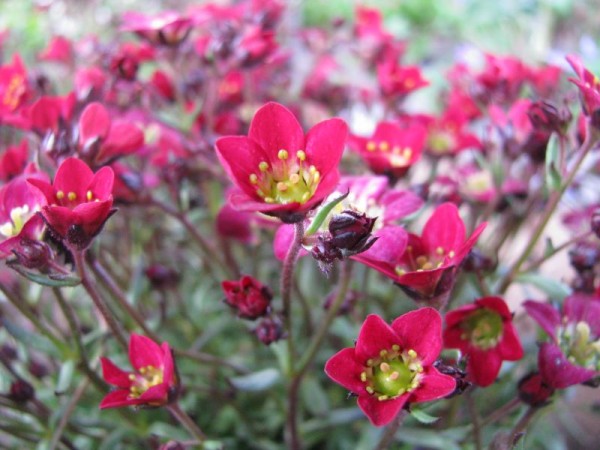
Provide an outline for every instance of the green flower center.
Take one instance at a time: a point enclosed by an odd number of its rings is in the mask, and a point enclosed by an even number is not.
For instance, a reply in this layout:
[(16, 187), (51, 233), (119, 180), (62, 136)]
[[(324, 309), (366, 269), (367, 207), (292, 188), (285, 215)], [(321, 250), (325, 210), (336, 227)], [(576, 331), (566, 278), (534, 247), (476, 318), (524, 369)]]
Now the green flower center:
[(503, 335), (503, 323), (501, 315), (494, 311), (484, 308), (476, 311), (469, 316), (461, 325), (462, 330), (461, 339), (470, 341), (472, 345), (482, 350), (487, 350), (496, 347), (500, 341)]
[(419, 386), (423, 371), (423, 367), (417, 354), (413, 349), (401, 352), (399, 345), (394, 345), (391, 350), (381, 350), (379, 357), (367, 360), (367, 366), (361, 374), (361, 379), (365, 384), (365, 390), (382, 401), (399, 397), (407, 392), (411, 392)]
[(451, 132), (445, 131), (440, 131), (432, 133), (432, 134), (428, 141), (428, 145), (431, 152), (437, 155), (443, 155), (448, 153), (456, 144), (455, 139)]
[(591, 334), (591, 330), (588, 323), (582, 321), (575, 323), (571, 323), (559, 330), (559, 339), (561, 343), (561, 348), (571, 363), (593, 370), (600, 370), (600, 338), (595, 339)]
[(163, 369), (148, 365), (150, 366), (141, 367), (138, 374), (130, 374), (129, 378), (132, 382), (130, 389), (130, 398), (138, 398), (150, 388), (163, 383)]
[(256, 187), (257, 194), (267, 203), (285, 204), (294, 202), (302, 204), (307, 202), (314, 194), (320, 181), (320, 173), (313, 164), (307, 167), (306, 160), (306, 153), (302, 150), (298, 150), (295, 155), (291, 155), (287, 150), (281, 149), (278, 153), (278, 161), (270, 165), (265, 161), (260, 162), (258, 166), (259, 172), (249, 174), (249, 182)]

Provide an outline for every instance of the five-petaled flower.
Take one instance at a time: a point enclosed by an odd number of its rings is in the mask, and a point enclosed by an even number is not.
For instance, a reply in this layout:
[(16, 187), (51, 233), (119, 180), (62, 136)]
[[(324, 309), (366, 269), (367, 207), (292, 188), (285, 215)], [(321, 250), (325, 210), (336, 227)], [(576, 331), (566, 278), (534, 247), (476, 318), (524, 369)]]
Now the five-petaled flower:
[(467, 370), (470, 379), (478, 385), (484, 387), (493, 383), (499, 372), (503, 361), (515, 361), (523, 358), (523, 350), (516, 332), (512, 323), (512, 315), (507, 305), (503, 299), (498, 297), (483, 297), (471, 304), (465, 305), (447, 313), (446, 318), (446, 328), (444, 332), (444, 347), (449, 348), (458, 348), (468, 357)]
[(169, 345), (165, 342), (160, 346), (149, 338), (132, 333), (129, 343), (129, 358), (134, 371), (130, 372), (123, 371), (107, 358), (101, 358), (103, 377), (106, 382), (118, 388), (106, 395), (100, 404), (100, 409), (128, 406), (148, 406), (152, 407), (165, 405), (173, 401), (177, 396), (179, 385), (173, 358)]
[(422, 308), (405, 314), (397, 318), (390, 327), (381, 317), (369, 314), (361, 328), (355, 347), (343, 349), (328, 360), (325, 367), (326, 374), (332, 379), (358, 396), (358, 404), (374, 426), (382, 426), (392, 421), (403, 407), (408, 404), (436, 400), (451, 394), (454, 390), (456, 385), (454, 378), (439, 372), (433, 365), (442, 348), (441, 326), (442, 322), (440, 314), (432, 308)]
[(551, 338), (551, 342), (541, 343), (538, 358), (539, 371), (545, 382), (551, 387), (560, 389), (577, 384), (592, 381), (600, 376), (600, 296), (577, 293), (565, 298), (562, 314), (549, 304), (529, 300), (523, 303), (528, 314), (534, 319)]
[(40, 190), (46, 197), (48, 204), (42, 207), (40, 212), (50, 231), (58, 237), (64, 240), (67, 245), (79, 250), (87, 248), (92, 240), (101, 230), (106, 220), (117, 210), (112, 209), (113, 200), (112, 191), (114, 179), (114, 174), (111, 168), (106, 166), (94, 174), (90, 168), (81, 160), (74, 158), (68, 158), (60, 166), (57, 171), (52, 185), (40, 179), (28, 179), (29, 183)]
[(297, 222), (303, 219), (308, 211), (315, 207), (336, 188), (339, 178), (338, 165), (344, 148), (347, 135), (347, 126), (341, 119), (335, 118), (323, 121), (316, 125), (305, 135), (297, 119), (287, 108), (271, 101), (257, 111), (251, 123), (248, 136), (227, 136), (219, 138), (216, 142), (217, 154), (226, 171), (239, 189), (231, 194), (229, 198), (231, 205), (238, 210), (255, 211), (278, 217), (283, 221), (289, 223)]
[(474, 245), (487, 223), (481, 223), (467, 240), (465, 226), (459, 215), (457, 206), (449, 202), (438, 206), (425, 225), (421, 237), (410, 233), (407, 238), (399, 235), (388, 238), (384, 235), (380, 235), (379, 239), (370, 250), (355, 257), (359, 261), (381, 272), (392, 279), (414, 300), (431, 300), (447, 293), (454, 284), (459, 265)]

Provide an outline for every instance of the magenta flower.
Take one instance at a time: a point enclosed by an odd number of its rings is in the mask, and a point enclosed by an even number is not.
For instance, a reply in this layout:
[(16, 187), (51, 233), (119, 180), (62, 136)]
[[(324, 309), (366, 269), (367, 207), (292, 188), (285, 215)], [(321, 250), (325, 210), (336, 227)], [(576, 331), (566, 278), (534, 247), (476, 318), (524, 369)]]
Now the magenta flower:
[(413, 164), (419, 160), (426, 140), (426, 129), (422, 125), (417, 124), (405, 129), (392, 122), (380, 122), (371, 138), (352, 136), (349, 142), (352, 148), (359, 153), (374, 173), (388, 175), (395, 178), (403, 176)]
[(74, 158), (68, 158), (61, 164), (56, 173), (53, 184), (37, 179), (29, 179), (28, 182), (44, 194), (48, 204), (43, 207), (40, 213), (51, 231), (60, 238), (65, 240), (67, 244), (80, 250), (86, 248), (94, 237), (100, 232), (105, 222), (116, 210), (112, 210), (113, 198), (112, 193), (114, 178), (114, 173), (110, 167), (104, 167), (94, 174), (90, 168), (81, 160)]
[(160, 406), (170, 403), (176, 397), (179, 387), (178, 380), (171, 349), (166, 341), (160, 346), (149, 338), (132, 333), (129, 343), (129, 358), (134, 371), (130, 372), (123, 371), (107, 358), (101, 358), (103, 377), (106, 382), (118, 388), (106, 395), (100, 404), (100, 409), (128, 406)]
[(256, 113), (251, 123), (248, 136), (228, 136), (220, 138), (216, 141), (217, 154), (223, 166), (239, 189), (231, 195), (229, 199), (232, 206), (238, 210), (255, 211), (278, 217), (283, 221), (290, 223), (302, 220), (308, 211), (316, 206), (333, 191), (339, 179), (338, 166), (345, 144), (347, 133), (347, 125), (339, 118), (330, 119), (317, 124), (305, 135), (299, 123), (292, 113), (282, 105), (272, 102), (260, 108)]
[(409, 296), (416, 300), (426, 300), (438, 297), (449, 291), (453, 285), (460, 264), (474, 245), (487, 223), (480, 224), (467, 240), (464, 224), (455, 205), (449, 202), (438, 206), (425, 225), (421, 236), (408, 234), (408, 243), (405, 238), (381, 236), (370, 250), (354, 258), (375, 269), (394, 280)]
[(600, 296), (576, 293), (566, 298), (564, 302), (562, 314), (548, 303), (537, 302), (529, 300), (523, 303), (527, 312), (542, 328), (550, 337), (552, 341), (541, 344), (538, 357), (539, 371), (546, 383), (555, 388), (563, 388), (592, 380), (600, 375)]
[(593, 125), (597, 127), (600, 125), (600, 79), (583, 66), (582, 62), (577, 56), (571, 55), (566, 58), (569, 63), (578, 76), (578, 79), (572, 78), (568, 79), (579, 88), (580, 95), (580, 99), (584, 115), (590, 117)]
[(441, 399), (454, 391), (456, 384), (454, 378), (439, 372), (433, 365), (442, 348), (442, 339), (441, 332), (442, 320), (440, 314), (432, 308), (424, 308), (404, 314), (397, 318), (390, 327), (380, 316), (370, 314), (363, 324), (354, 347), (343, 349), (328, 360), (325, 367), (326, 374), (333, 380), (358, 396), (358, 404), (374, 426), (382, 426), (392, 421), (405, 405)]
[(498, 375), (503, 361), (517, 361), (523, 357), (523, 350), (516, 332), (512, 323), (512, 315), (503, 299), (498, 297), (486, 297), (477, 300), (473, 303), (458, 308), (446, 314), (446, 328), (444, 332), (444, 348), (457, 348), (468, 357), (467, 371), (470, 378), (477, 384), (484, 387), (493, 383)]

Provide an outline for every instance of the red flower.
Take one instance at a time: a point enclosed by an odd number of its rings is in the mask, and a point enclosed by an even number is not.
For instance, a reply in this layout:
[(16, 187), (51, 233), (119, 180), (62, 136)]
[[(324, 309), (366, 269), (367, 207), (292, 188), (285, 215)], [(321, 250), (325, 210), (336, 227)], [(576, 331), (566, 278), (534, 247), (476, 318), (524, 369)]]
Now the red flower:
[(468, 356), (468, 362), (467, 371), (471, 379), (477, 384), (484, 387), (493, 383), (499, 372), (503, 361), (515, 361), (523, 358), (523, 350), (516, 332), (512, 324), (512, 315), (503, 299), (498, 297), (484, 297), (471, 304), (463, 306), (447, 313), (446, 318), (446, 328), (444, 332), (444, 348), (458, 348)]
[(355, 257), (359, 261), (381, 272), (392, 279), (415, 300), (428, 300), (442, 295), (450, 290), (453, 285), (459, 265), (474, 245), (487, 223), (480, 224), (467, 240), (464, 224), (455, 205), (450, 203), (444, 203), (437, 208), (426, 223), (421, 236), (409, 234), (408, 241), (401, 242), (398, 238), (388, 240), (382, 235), (370, 250)]
[(271, 291), (268, 287), (263, 285), (257, 280), (249, 276), (244, 276), (238, 281), (228, 280), (222, 281), (222, 288), (226, 296), (225, 303), (237, 311), (239, 317), (247, 319), (255, 319), (265, 315), (269, 310), (272, 297)]
[(361, 328), (355, 347), (343, 349), (328, 360), (325, 366), (325, 372), (333, 380), (358, 396), (358, 404), (374, 426), (383, 426), (390, 422), (406, 404), (430, 401), (442, 398), (452, 393), (456, 385), (454, 378), (440, 373), (433, 365), (442, 348), (441, 327), (442, 320), (440, 314), (432, 308), (424, 308), (404, 314), (397, 318), (390, 327), (381, 317), (369, 314)]
[(172, 401), (178, 392), (178, 381), (172, 353), (169, 345), (165, 342), (160, 346), (149, 338), (140, 335), (132, 334), (129, 343), (129, 358), (134, 370), (133, 372), (126, 372), (119, 368), (107, 358), (101, 358), (103, 377), (107, 383), (118, 388), (106, 395), (100, 404), (100, 409), (128, 406), (162, 406)]
[(8, 65), (0, 66), (0, 118), (15, 111), (27, 98), (29, 89), (27, 81), (27, 75), (25, 67), (19, 55), (15, 54), (13, 57), (12, 64)]
[(573, 385), (586, 382), (600, 376), (600, 352), (598, 342), (600, 342), (600, 295), (573, 294), (565, 299), (562, 315), (555, 308), (548, 304), (534, 301), (527, 301), (523, 303), (528, 314), (534, 319), (551, 338), (551, 342), (546, 342), (541, 345), (538, 359), (539, 371), (545, 382), (551, 387), (561, 389)]
[(600, 126), (600, 79), (584, 67), (582, 61), (574, 55), (570, 55), (566, 59), (576, 73), (579, 79), (569, 78), (569, 80), (579, 88), (580, 94), (580, 99), (584, 115), (590, 117), (594, 126)]
[(95, 102), (88, 105), (83, 111), (79, 120), (79, 142), (81, 155), (92, 162), (99, 164), (105, 164), (117, 158), (137, 151), (144, 143), (144, 134), (138, 126), (128, 121), (111, 119), (110, 113), (102, 104)]
[(112, 194), (114, 174), (110, 167), (103, 167), (96, 174), (81, 160), (74, 158), (68, 158), (59, 167), (52, 185), (42, 180), (36, 179), (28, 179), (29, 183), (39, 189), (46, 197), (48, 204), (42, 208), (41, 214), (49, 228), (55, 235), (66, 240), (67, 244), (80, 250), (86, 248), (94, 237), (100, 232), (105, 222), (115, 210), (112, 210), (113, 199)]
[(405, 129), (392, 122), (380, 122), (371, 138), (366, 138), (355, 136), (351, 137), (350, 144), (365, 160), (373, 172), (398, 177), (403, 176), (413, 164), (420, 159), (421, 153), (426, 140), (426, 129), (418, 124)]
[(416, 90), (429, 85), (429, 82), (423, 78), (419, 67), (415, 66), (402, 66), (396, 61), (397, 55), (392, 52), (389, 57), (377, 66), (377, 72), (378, 80), (381, 92), (384, 96), (397, 96), (402, 97)]
[(148, 16), (135, 12), (126, 12), (123, 16), (123, 24), (120, 30), (134, 32), (139, 36), (145, 39), (151, 44), (173, 46), (177, 45), (187, 38), (190, 32), (193, 24), (190, 18), (182, 16), (177, 12), (173, 11), (165, 11), (153, 16)]
[(288, 109), (278, 103), (270, 102), (257, 111), (251, 123), (248, 136), (227, 136), (218, 139), (216, 143), (217, 154), (222, 164), (239, 189), (230, 196), (229, 200), (233, 207), (239, 210), (256, 211), (278, 217), (285, 222), (296, 222), (303, 219), (306, 213), (317, 205), (329, 194), (333, 191), (339, 179), (337, 167), (343, 151), (347, 134), (347, 126), (342, 120), (336, 118), (324, 121), (315, 126), (305, 135), (298, 121)]

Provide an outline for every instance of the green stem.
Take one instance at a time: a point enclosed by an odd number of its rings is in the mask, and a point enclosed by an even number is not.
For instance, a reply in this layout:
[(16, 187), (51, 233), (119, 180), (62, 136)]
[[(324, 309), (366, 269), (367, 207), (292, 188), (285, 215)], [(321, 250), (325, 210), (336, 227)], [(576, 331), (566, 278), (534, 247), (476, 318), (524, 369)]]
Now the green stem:
[(517, 444), (519, 440), (522, 436), (532, 420), (537, 413), (541, 409), (534, 407), (530, 407), (526, 412), (523, 417), (519, 420), (511, 432), (509, 441), (513, 446)]
[(383, 450), (388, 449), (393, 442), (396, 434), (398, 430), (402, 424), (404, 420), (407, 415), (407, 411), (401, 410), (393, 421), (387, 426), (385, 431), (381, 438), (377, 444), (374, 448), (374, 450)]
[(591, 230), (580, 235), (574, 237), (565, 242), (537, 260), (531, 263), (524, 271), (528, 272), (536, 269), (552, 257), (566, 248), (592, 235), (593, 231)]
[(513, 265), (502, 281), (498, 290), (500, 294), (504, 293), (510, 285), (522, 266), (529, 257), (536, 246), (562, 197), (567, 188), (570, 186), (583, 162), (586, 157), (596, 142), (591, 131), (588, 126), (585, 140), (578, 151), (579, 155), (570, 173), (565, 181), (558, 190), (552, 193), (546, 207), (543, 215), (533, 232), (528, 244), (519, 258)]
[(104, 318), (115, 337), (124, 349), (128, 350), (128, 345), (123, 333), (120, 328), (113, 314), (105, 303), (97, 290), (94, 282), (89, 275), (86, 269), (86, 265), (84, 255), (84, 251), (80, 251), (73, 249), (72, 253), (74, 258), (75, 265), (83, 286), (88, 293), (96, 307)]
[(166, 407), (173, 416), (178, 420), (180, 424), (184, 426), (192, 436), (194, 436), (197, 440), (202, 445), (206, 439), (205, 435), (199, 427), (186, 412), (183, 411), (177, 402), (172, 403), (166, 406)]
[(52, 440), (49, 445), (49, 449), (53, 450), (57, 448), (59, 441), (63, 441), (63, 433), (68, 424), (69, 420), (72, 415), (77, 404), (88, 386), (89, 380), (85, 379), (77, 388), (68, 402), (66, 407), (62, 411), (60, 420), (53, 432)]
[(473, 435), (472, 437), (476, 450), (482, 450), (483, 448), (481, 432), (481, 419), (477, 410), (474, 400), (472, 396), (473, 391), (471, 390), (465, 393), (465, 395), (470, 415), (471, 415)]

